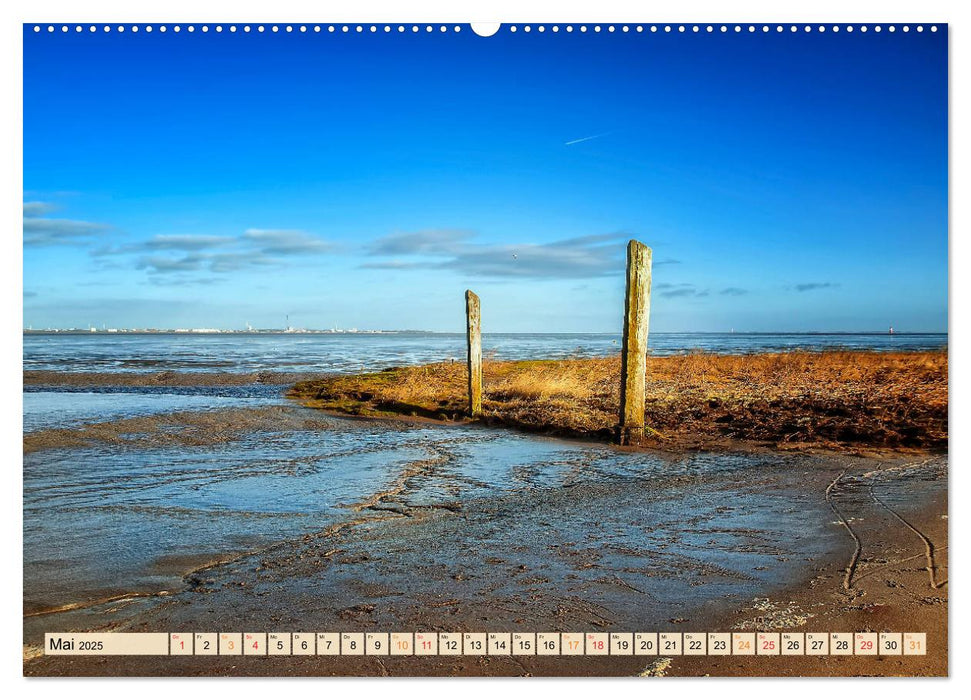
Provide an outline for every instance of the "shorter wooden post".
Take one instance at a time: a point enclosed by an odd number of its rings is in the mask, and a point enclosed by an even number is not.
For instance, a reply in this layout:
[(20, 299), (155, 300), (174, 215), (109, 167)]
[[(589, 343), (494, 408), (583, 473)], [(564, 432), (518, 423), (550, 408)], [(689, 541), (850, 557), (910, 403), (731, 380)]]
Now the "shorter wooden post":
[(645, 427), (646, 357), (648, 341), (652, 255), (651, 249), (642, 243), (632, 240), (628, 243), (625, 312), (623, 332), (619, 438), (621, 444), (635, 444), (643, 438)]
[(474, 418), (480, 416), (482, 411), (482, 362), (480, 316), (480, 301), (478, 296), (470, 290), (465, 293), (466, 301), (467, 323), (468, 370), (469, 415)]

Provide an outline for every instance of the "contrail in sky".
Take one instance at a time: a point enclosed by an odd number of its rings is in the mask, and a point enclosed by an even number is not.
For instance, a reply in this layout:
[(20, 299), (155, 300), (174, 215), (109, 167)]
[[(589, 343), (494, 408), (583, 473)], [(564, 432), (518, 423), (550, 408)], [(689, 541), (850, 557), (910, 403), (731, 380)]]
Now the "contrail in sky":
[(606, 132), (604, 133), (590, 136), (576, 139), (565, 142), (564, 145), (568, 146), (591, 140), (603, 137), (608, 135), (612, 132)]

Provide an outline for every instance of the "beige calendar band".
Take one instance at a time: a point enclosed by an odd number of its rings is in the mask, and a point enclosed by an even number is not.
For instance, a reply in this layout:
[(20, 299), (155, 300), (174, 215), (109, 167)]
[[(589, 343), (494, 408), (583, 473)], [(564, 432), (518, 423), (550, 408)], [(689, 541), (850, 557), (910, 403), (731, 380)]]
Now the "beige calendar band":
[(926, 654), (926, 633), (905, 632), (611, 632), (336, 632), (164, 633), (46, 633), (44, 647), (46, 655), (259, 656), (445, 656), (449, 655), (632, 656), (729, 655), (733, 656), (854, 655), (882, 656)]

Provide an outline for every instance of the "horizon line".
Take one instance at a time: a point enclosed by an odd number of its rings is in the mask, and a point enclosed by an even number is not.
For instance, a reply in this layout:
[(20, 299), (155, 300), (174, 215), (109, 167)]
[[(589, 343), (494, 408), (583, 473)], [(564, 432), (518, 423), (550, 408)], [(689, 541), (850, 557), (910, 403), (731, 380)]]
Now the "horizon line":
[[(174, 328), (135, 328), (95, 329), (74, 327), (70, 328), (22, 328), (23, 335), (65, 333), (95, 335), (141, 334), (193, 334), (197, 335), (216, 334), (270, 334), (293, 335), (311, 334), (358, 335), (389, 333), (414, 333), (444, 335), (464, 335), (464, 331), (442, 331), (419, 329), (321, 329), (305, 328), (293, 329), (271, 328), (260, 329)], [(949, 335), (949, 331), (929, 331), (925, 330), (907, 331), (870, 330), (826, 330), (729, 331), (721, 330), (673, 331), (654, 331), (649, 335), (889, 335)], [(621, 331), (494, 331), (482, 331), (483, 335), (620, 335)]]

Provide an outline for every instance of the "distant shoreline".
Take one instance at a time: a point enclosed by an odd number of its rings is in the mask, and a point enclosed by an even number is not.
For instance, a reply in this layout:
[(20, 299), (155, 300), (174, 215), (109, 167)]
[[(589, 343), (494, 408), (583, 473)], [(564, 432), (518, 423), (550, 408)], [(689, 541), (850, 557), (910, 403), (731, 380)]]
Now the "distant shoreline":
[[(53, 329), (23, 329), (22, 336), (40, 336), (44, 335), (59, 336), (69, 335), (86, 336), (147, 335), (176, 335), (195, 336), (218, 335), (340, 335), (419, 335), (464, 336), (463, 332), (414, 330), (251, 330), (218, 330), (214, 329), (192, 330), (96, 330), (72, 329), (61, 330)], [(667, 336), (792, 337), (869, 336), (892, 337), (938, 336), (948, 338), (948, 332), (895, 332), (891, 334), (884, 331), (804, 331), (780, 332), (764, 331), (742, 332), (714, 331), (668, 332), (657, 331), (651, 335)], [(483, 336), (597, 336), (601, 337), (620, 336), (620, 332), (516, 332), (494, 331), (483, 332)]]

